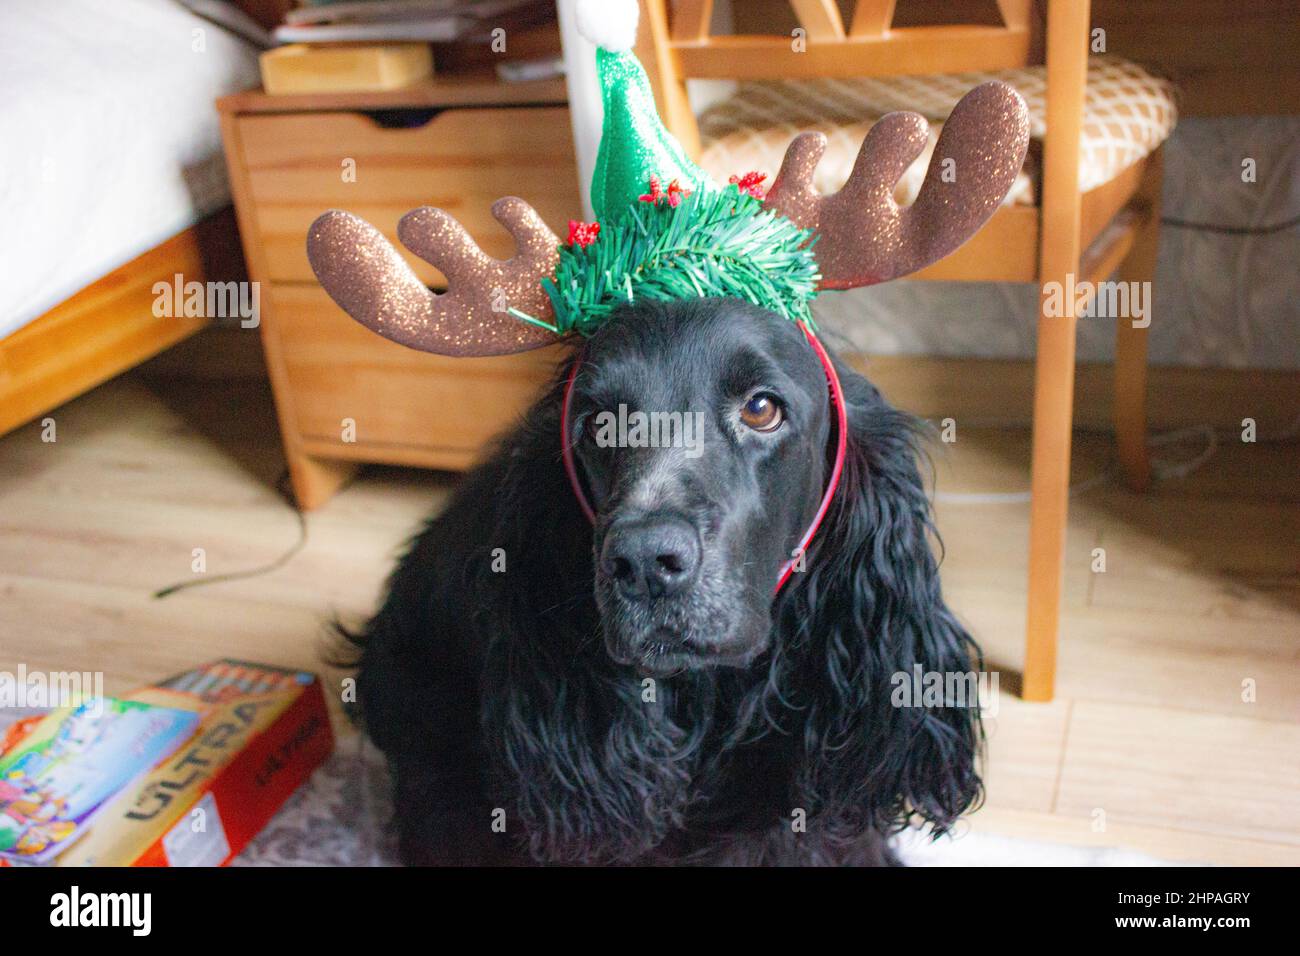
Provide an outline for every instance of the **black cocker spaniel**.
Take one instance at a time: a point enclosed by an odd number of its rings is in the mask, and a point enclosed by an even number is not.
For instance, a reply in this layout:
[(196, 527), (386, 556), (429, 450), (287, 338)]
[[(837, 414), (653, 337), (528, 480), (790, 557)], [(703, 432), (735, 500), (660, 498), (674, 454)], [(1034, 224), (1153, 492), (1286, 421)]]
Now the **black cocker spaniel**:
[[(775, 598), (772, 590), (818, 508), (831, 466), (836, 427), (823, 367), (796, 324), (735, 300), (704, 300), (626, 306), (560, 370), (554, 384), (488, 461), (467, 476), (448, 507), (417, 536), (394, 573), (381, 611), (359, 632), (359, 700), (365, 728), (392, 764), (402, 854), (409, 863), (575, 863), (892, 864), (888, 835), (921, 820), (942, 831), (981, 797), (979, 703), (948, 700), (941, 706), (898, 706), (891, 692), (900, 673), (969, 674), (979, 652), (942, 600), (928, 503), (918, 470), (915, 421), (891, 407), (867, 380), (837, 362), (848, 416), (847, 454), (841, 483), (813, 542)], [(561, 407), (574, 360), (568, 440), (596, 520), (586, 517), (561, 462)], [(653, 441), (626, 423), (657, 412), (682, 425), (674, 442)]]

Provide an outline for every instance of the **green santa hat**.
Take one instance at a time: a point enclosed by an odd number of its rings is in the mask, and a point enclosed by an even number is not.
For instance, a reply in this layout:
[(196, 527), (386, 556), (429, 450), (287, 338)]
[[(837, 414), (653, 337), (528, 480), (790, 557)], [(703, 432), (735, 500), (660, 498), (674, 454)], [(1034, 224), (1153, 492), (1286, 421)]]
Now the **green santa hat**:
[(687, 156), (683, 148), (661, 123), (646, 73), (632, 51), (636, 38), (638, 10), (637, 0), (579, 0), (577, 11), (579, 32), (598, 47), (596, 59), (604, 112), (601, 137), (592, 183), (592, 202), (598, 221), (617, 216), (648, 192), (652, 177), (665, 190), (674, 182), (681, 191), (717, 190), (710, 177)]
[(638, 15), (637, 0), (579, 0), (577, 11), (579, 32), (598, 47), (596, 57), (605, 117), (590, 191), (597, 224), (570, 223), (570, 241), (563, 247), (554, 278), (542, 282), (556, 311), (553, 325), (515, 311), (517, 317), (556, 331), (590, 333), (620, 304), (638, 299), (664, 300), (698, 296), (739, 297), (792, 319), (810, 320), (808, 303), (816, 292), (819, 273), (810, 246), (811, 233), (763, 206), (755, 191), (743, 191), (734, 185), (719, 186), (693, 161), (660, 121), (645, 71), (633, 53)]
[(688, 157), (681, 145), (660, 122), (646, 73), (631, 51), (597, 49), (597, 66), (604, 110), (601, 138), (592, 183), (592, 204), (599, 220), (621, 213), (649, 189), (652, 177), (665, 189), (675, 182), (684, 191), (717, 190), (709, 176)]

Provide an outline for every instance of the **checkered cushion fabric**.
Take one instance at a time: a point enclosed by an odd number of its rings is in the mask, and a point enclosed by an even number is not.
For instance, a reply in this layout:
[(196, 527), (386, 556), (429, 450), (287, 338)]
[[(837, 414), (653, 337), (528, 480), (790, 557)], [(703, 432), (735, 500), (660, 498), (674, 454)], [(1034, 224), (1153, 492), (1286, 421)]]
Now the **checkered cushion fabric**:
[[(815, 175), (816, 186), (825, 193), (839, 189), (847, 178), (864, 136), (878, 117), (895, 110), (917, 111), (931, 121), (930, 144), (900, 182), (895, 198), (910, 203), (919, 188), (943, 122), (962, 95), (978, 84), (994, 78), (1009, 83), (1023, 95), (1031, 115), (1031, 136), (1041, 141), (1046, 129), (1046, 70), (1042, 66), (1002, 71), (869, 78), (762, 81), (740, 82), (734, 94), (707, 109), (699, 118), (702, 145), (701, 166), (722, 183), (731, 175), (757, 169), (774, 178), (789, 141), (802, 130), (819, 130), (828, 136), (828, 149)], [(1177, 121), (1177, 91), (1169, 82), (1120, 57), (1103, 55), (1090, 57), (1080, 153), (1080, 189), (1086, 191), (1106, 183), (1157, 148), (1169, 135)], [(1038, 173), (1037, 152), (1033, 149), (1005, 202), (1011, 204), (1034, 205)]]

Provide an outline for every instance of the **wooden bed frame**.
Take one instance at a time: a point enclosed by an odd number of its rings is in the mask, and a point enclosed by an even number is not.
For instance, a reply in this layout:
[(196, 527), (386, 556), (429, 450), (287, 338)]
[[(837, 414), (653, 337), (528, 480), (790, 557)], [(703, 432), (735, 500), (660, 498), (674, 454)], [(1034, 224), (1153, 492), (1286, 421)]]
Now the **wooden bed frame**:
[[(32, 420), (193, 335), (212, 321), (209, 317), (154, 317), (152, 286), (161, 280), (170, 283), (178, 273), (188, 281), (245, 281), (247, 277), (233, 208), (227, 206), (114, 270), (39, 317), (0, 340), (0, 436)], [(279, 22), (295, 0), (234, 0), (235, 4), (268, 31)]]
[(182, 275), (185, 281), (243, 281), (246, 277), (233, 210), (227, 207), (158, 245), (105, 276), (0, 341), (0, 436), (30, 421), (194, 334), (210, 322), (208, 317), (155, 317), (153, 284)]

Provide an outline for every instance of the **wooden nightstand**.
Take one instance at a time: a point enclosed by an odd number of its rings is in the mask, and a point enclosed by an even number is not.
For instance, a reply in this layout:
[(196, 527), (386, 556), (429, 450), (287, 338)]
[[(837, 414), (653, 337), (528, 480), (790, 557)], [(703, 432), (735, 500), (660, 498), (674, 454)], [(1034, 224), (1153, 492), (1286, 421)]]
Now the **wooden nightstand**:
[(497, 359), (448, 359), (410, 350), (382, 339), (349, 319), (317, 284), (305, 254), (306, 231), (317, 216), (331, 207), (354, 212), (382, 230), (432, 288), (443, 284), (441, 273), (399, 245), (395, 229), (402, 214), (421, 205), (441, 206), (461, 221), (488, 254), (504, 258), (513, 254), (513, 241), (490, 215), (490, 204), (504, 195), (524, 195), (559, 236), (582, 208), (563, 81), (503, 84), (487, 76), (441, 78), (395, 92), (274, 96), (259, 92), (235, 94), (217, 102), (240, 231), (251, 278), (261, 284), (261, 334), (295, 495), (302, 509), (324, 503), (361, 462), (376, 462), (462, 470), (474, 461), (484, 443), (514, 420), (553, 370), (559, 351), (548, 349)]

